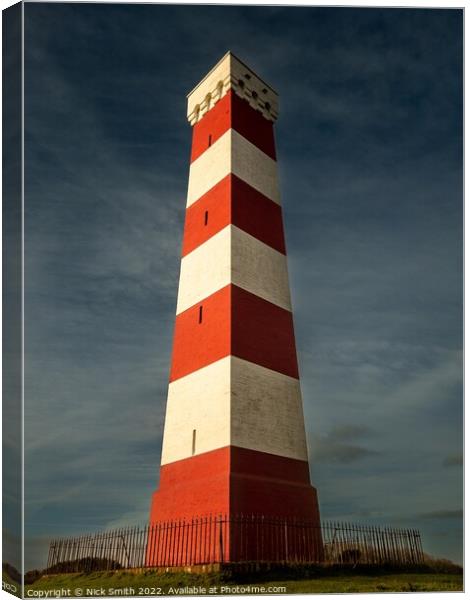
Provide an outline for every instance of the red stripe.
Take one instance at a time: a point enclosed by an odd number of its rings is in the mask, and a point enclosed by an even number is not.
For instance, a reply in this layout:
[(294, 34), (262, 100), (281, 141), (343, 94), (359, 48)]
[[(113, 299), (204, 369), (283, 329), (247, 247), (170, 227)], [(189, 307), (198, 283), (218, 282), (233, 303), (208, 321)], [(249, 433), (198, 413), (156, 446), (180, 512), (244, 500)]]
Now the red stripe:
[(240, 98), (230, 89), (227, 94), (213, 106), (193, 128), (193, 134), (191, 156), (191, 163), (195, 160), (227, 131), (232, 128), (274, 160), (276, 160), (273, 123), (262, 116), (261, 113), (252, 108), (247, 101)]
[(180, 518), (190, 518), (206, 514), (224, 514), (229, 512), (229, 488), (230, 456), (229, 447), (202, 454), (161, 466), (159, 489), (153, 496), (150, 518), (151, 522), (162, 521)]
[(231, 94), (229, 92), (212, 107), (193, 127), (191, 157), (191, 162), (197, 159), (207, 148), (221, 137), (231, 126)]
[[(230, 319), (231, 293), (230, 284), (190, 308), (177, 315), (175, 323), (173, 353), (170, 374), (170, 381), (173, 381), (208, 365), (230, 354)], [(200, 323), (200, 311), (202, 307), (202, 319)]]
[(198, 200), (187, 208), (184, 227), (182, 255), (185, 256), (231, 223), (231, 175), (228, 175), (218, 183)]
[[(177, 316), (175, 324), (174, 343), (170, 377), (170, 382), (178, 379), (231, 354), (240, 358), (298, 379), (298, 372), (292, 313), (234, 285), (228, 285)], [(202, 307), (202, 321), (200, 322), (201, 309)]]
[(282, 517), (295, 517), (319, 522), (319, 512), (316, 491), (310, 484), (308, 462), (246, 449), (232, 447), (230, 494), (230, 509), (233, 514), (263, 514)]
[(250, 106), (248, 101), (242, 99), (231, 91), (232, 102), (232, 127), (239, 133), (258, 148), (274, 160), (276, 160), (276, 155), (273, 122), (268, 120), (259, 112)]
[(282, 210), (281, 206), (259, 192), (242, 180), (232, 174), (232, 221), (234, 225), (278, 251), (284, 254), (286, 253), (283, 227)]
[(231, 473), (240, 476), (247, 476), (267, 478), (275, 480), (279, 482), (287, 482), (310, 485), (310, 478), (308, 462), (301, 460), (244, 448), (232, 446), (232, 450), (230, 467)]
[(159, 490), (153, 496), (151, 512), (151, 522), (175, 519), (184, 519), (211, 514), (263, 514), (269, 516), (298, 517), (314, 520), (318, 520), (318, 507), (315, 490), (310, 484), (308, 462), (234, 446), (229, 446), (161, 466)]
[(232, 354), (238, 357), (295, 378), (299, 377), (296, 354), (292, 313), (232, 284)]
[(253, 188), (235, 175), (229, 174), (187, 209), (184, 229), (182, 254), (184, 257), (231, 223), (279, 252), (285, 254), (285, 246), (282, 215), (282, 210), (280, 206)]

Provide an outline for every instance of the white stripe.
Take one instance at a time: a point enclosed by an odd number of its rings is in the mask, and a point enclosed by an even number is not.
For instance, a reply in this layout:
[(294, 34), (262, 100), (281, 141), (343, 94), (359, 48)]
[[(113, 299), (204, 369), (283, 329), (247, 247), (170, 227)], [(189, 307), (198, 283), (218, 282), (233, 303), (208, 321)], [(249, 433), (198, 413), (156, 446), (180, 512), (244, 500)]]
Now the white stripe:
[(211, 146), (191, 164), (190, 168), (187, 201), (187, 207), (195, 202), (228, 174), (233, 173), (254, 188), (280, 205), (280, 198), (277, 174), (277, 163), (263, 152), (233, 129), (229, 129)]
[(230, 355), (223, 359), (170, 383), (169, 387), (164, 432), (161, 465), (192, 456), (193, 431), (196, 430), (195, 455), (226, 446), (230, 444)]
[(231, 386), (231, 445), (307, 461), (307, 452), (300, 385), (299, 380), (236, 357), (232, 357)]
[(234, 130), (232, 130), (232, 173), (240, 178), (264, 195), (279, 204), (281, 203), (279, 189), (277, 171), (277, 163), (254, 145)]
[(187, 208), (191, 205), (216, 184), (231, 172), (231, 130), (228, 130), (195, 160), (191, 163), (190, 167), (187, 200)]
[(231, 279), (230, 273), (231, 257), (230, 247), (231, 243), (230, 226), (227, 226), (189, 254), (182, 258), (181, 265), (180, 278), (176, 314), (180, 313), (229, 284)]
[(191, 457), (193, 453), (193, 431), (195, 431), (195, 455), (231, 445), (291, 458), (307, 461), (307, 454), (300, 386), (298, 380), (233, 356), (228, 356), (169, 384), (168, 397), (162, 455), (162, 465)]
[(287, 310), (291, 310), (291, 305), (286, 256), (282, 254), (233, 225), (229, 225), (209, 239), (182, 259), (177, 305), (177, 315), (226, 286), (232, 283), (270, 302)]
[(232, 253), (231, 266), (231, 277), (232, 283), (258, 296), (287, 310), (291, 311), (291, 303), (287, 267), (287, 257), (235, 226), (231, 226), (232, 236), (231, 249)]

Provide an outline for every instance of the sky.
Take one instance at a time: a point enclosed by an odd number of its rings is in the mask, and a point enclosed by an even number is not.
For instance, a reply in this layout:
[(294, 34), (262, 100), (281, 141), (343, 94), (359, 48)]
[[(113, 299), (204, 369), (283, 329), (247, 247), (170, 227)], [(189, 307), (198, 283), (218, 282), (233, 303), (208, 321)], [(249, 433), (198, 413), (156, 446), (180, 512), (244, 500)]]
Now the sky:
[(25, 4), (25, 416), (26, 570), (44, 566), (49, 539), (147, 522), (152, 491), (157, 487), (177, 288), (191, 138), (186, 116), (186, 95), (229, 48), (280, 93), (280, 115), (275, 129), (294, 315), (312, 479), (318, 491), (322, 519), (419, 528), (428, 554), (462, 561), (462, 10), (65, 4)]

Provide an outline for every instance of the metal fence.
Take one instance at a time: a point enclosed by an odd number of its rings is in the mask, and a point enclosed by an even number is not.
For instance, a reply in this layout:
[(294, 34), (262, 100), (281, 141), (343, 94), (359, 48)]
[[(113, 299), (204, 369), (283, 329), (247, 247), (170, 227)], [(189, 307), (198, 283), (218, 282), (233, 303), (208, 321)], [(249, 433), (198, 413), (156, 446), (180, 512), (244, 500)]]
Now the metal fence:
[(388, 564), (411, 565), (421, 564), (425, 561), (419, 531), (415, 529), (406, 529), (360, 525), (345, 523), (329, 522), (322, 525), (324, 544), (324, 562), (336, 564)]
[(218, 515), (188, 520), (178, 520), (152, 524), (146, 527), (126, 528), (78, 537), (53, 540), (50, 545), (47, 567), (48, 572), (56, 573), (153, 567), (172, 567), (211, 564), (254, 563), (396, 564), (407, 565), (423, 563), (423, 554), (420, 533), (413, 529), (384, 528), (346, 523), (327, 522), (320, 525), (308, 521), (267, 517), (262, 515)]

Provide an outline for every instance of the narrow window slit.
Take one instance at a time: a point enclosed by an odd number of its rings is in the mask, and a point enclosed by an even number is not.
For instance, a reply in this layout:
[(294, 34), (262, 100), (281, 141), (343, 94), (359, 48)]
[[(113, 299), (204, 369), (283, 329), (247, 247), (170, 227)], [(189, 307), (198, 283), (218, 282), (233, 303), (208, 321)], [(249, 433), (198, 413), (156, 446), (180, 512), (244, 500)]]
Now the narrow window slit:
[(205, 211), (204, 221), (204, 225), (207, 226), (208, 222), (208, 211)]
[(199, 324), (203, 323), (202, 322), (203, 307), (201, 305), (199, 308)]
[(210, 147), (212, 143), (212, 136), (210, 133), (208, 140), (208, 146)]
[(194, 455), (196, 451), (196, 430), (194, 429), (192, 433), (192, 455)]

